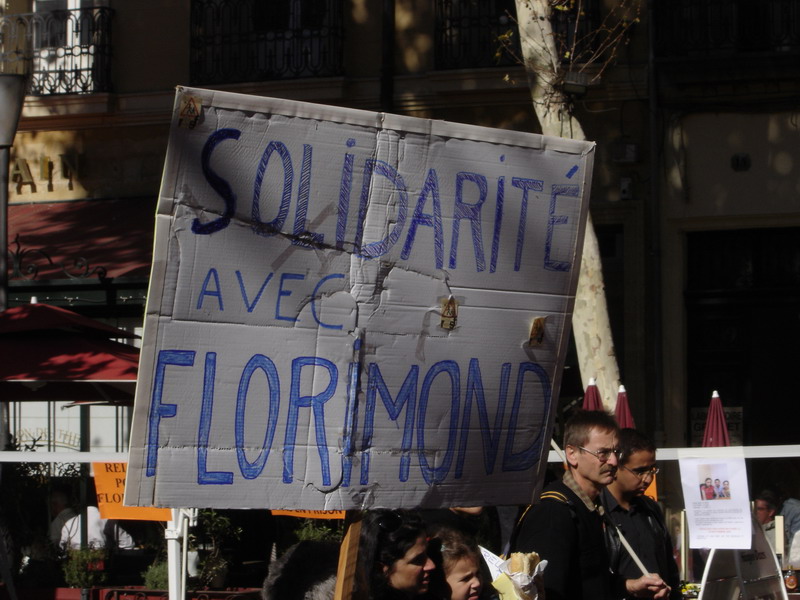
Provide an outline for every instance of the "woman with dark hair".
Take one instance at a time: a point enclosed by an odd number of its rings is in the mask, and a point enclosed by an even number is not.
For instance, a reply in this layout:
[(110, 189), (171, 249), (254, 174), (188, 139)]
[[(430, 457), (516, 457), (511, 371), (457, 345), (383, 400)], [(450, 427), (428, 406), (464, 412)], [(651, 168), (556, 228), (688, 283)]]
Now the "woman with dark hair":
[(435, 567), (427, 552), (427, 541), (424, 522), (417, 513), (409, 511), (380, 509), (366, 513), (363, 519), (360, 538), (359, 559), (361, 584), (366, 586), (366, 592), (358, 595), (373, 600), (410, 600), (426, 594), (429, 590), (431, 574)]

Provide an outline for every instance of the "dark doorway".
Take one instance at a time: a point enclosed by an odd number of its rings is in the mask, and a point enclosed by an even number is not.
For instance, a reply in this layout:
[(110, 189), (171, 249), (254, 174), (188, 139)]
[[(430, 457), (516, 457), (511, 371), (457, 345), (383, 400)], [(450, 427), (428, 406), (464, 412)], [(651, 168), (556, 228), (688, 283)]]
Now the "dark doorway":
[(795, 405), (800, 371), (800, 253), (800, 228), (775, 228), (691, 233), (687, 235), (687, 395), (690, 425), (692, 408), (707, 408), (712, 390), (718, 390), (725, 407), (741, 407), (741, 442), (745, 445), (793, 444), (799, 439)]

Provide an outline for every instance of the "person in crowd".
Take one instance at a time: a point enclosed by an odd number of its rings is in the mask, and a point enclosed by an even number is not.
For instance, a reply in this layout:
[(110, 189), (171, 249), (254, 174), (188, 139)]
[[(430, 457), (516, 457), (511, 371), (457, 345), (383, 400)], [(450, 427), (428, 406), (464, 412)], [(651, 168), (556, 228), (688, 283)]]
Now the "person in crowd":
[(457, 530), (445, 527), (441, 527), (432, 534), (429, 545), (429, 552), (441, 576), (434, 592), (435, 597), (445, 600), (479, 600), (483, 587), (483, 580), (481, 572), (482, 559), (477, 545), (472, 538)]
[(277, 560), (270, 565), (261, 593), (262, 600), (332, 600), (334, 596), (339, 554), (339, 544), (331, 541), (306, 540), (294, 544)]
[(410, 511), (381, 509), (367, 512), (362, 520), (359, 551), (359, 596), (375, 600), (411, 600), (424, 595), (429, 591), (434, 564), (429, 556), (425, 524), (417, 512)]
[[(567, 469), (562, 480), (553, 482), (544, 489), (539, 502), (525, 511), (518, 524), (511, 550), (525, 552), (536, 551), (548, 564), (544, 574), (544, 586), (547, 600), (603, 600), (612, 598), (612, 581), (604, 536), (603, 508), (599, 503), (600, 491), (614, 480), (618, 463), (617, 435), (618, 427), (614, 418), (602, 411), (577, 411), (565, 424), (564, 447)], [(668, 587), (658, 575), (649, 574), (635, 579), (626, 580), (626, 592), (632, 596), (663, 598)]]
[[(128, 550), (136, 547), (132, 536), (123, 526), (121, 521), (105, 519), (101, 517), (98, 507), (94, 506), (87, 506), (86, 510), (87, 520), (87, 546), (93, 548), (108, 548), (113, 551), (120, 549)], [(82, 515), (78, 514), (66, 521), (61, 531), (60, 546), (66, 549), (79, 549), (81, 545), (81, 527)]]
[[(440, 529), (445, 528), (453, 530), (461, 534), (472, 543), (481, 546), (498, 555), (502, 553), (501, 525), (497, 511), (494, 507), (450, 507), (442, 509), (422, 510), (420, 513), (427, 526), (427, 530), (430, 536)], [(488, 565), (481, 559), (478, 563), (483, 581), (491, 581), (491, 576)]]
[(635, 429), (622, 429), (618, 435), (619, 461), (615, 479), (601, 493), (602, 505), (613, 526), (607, 526), (605, 531), (611, 569), (615, 575), (615, 586), (620, 597), (632, 598), (632, 594), (624, 593), (626, 580), (636, 579), (643, 574), (631, 555), (622, 545), (619, 534), (620, 530), (648, 571), (659, 574), (665, 585), (654, 597), (663, 597), (672, 600), (681, 600), (679, 569), (674, 559), (672, 541), (659, 505), (643, 494), (659, 471), (655, 461), (656, 448), (648, 438)]
[(714, 482), (714, 490), (716, 494), (716, 497), (719, 498), (723, 497), (723, 486), (720, 479), (715, 479)]
[(775, 551), (775, 516), (777, 513), (777, 500), (775, 494), (770, 490), (766, 489), (761, 491), (754, 499), (754, 506), (755, 518), (761, 526), (767, 540), (773, 551)]
[(62, 530), (67, 521), (77, 516), (71, 505), (69, 494), (65, 490), (59, 489), (54, 489), (50, 495), (50, 513), (52, 520), (49, 526), (49, 536), (51, 543), (55, 546), (59, 546), (61, 542)]
[[(87, 524), (87, 546), (94, 548), (106, 548), (106, 541), (104, 531), (106, 520), (101, 518), (99, 510), (96, 506), (86, 506)], [(67, 520), (64, 525), (61, 532), (60, 543), (61, 547), (68, 549), (80, 549), (81, 545), (81, 527), (82, 515), (79, 514)]]
[(701, 492), (702, 500), (711, 500), (716, 499), (717, 495), (712, 482), (712, 479), (710, 478), (706, 478), (704, 484), (701, 484)]
[(730, 485), (728, 480), (724, 480), (726, 481), (723, 481), (722, 491), (722, 495), (721, 497), (726, 499), (730, 499)]
[(103, 533), (107, 547), (113, 550), (131, 550), (136, 548), (136, 544), (133, 537), (128, 529), (131, 522), (114, 519), (109, 519), (104, 522)]
[(786, 493), (780, 493), (779, 489), (779, 495), (782, 501), (779, 500), (780, 508), (778, 513), (784, 517), (785, 537), (785, 541), (786, 547), (791, 547), (794, 541), (795, 534), (800, 530), (800, 501)]
[(441, 527), (446, 527), (457, 530), (498, 555), (501, 551), (501, 526), (496, 507), (477, 507), (452, 507), (437, 509), (421, 510), (420, 514), (427, 525), (429, 532)]

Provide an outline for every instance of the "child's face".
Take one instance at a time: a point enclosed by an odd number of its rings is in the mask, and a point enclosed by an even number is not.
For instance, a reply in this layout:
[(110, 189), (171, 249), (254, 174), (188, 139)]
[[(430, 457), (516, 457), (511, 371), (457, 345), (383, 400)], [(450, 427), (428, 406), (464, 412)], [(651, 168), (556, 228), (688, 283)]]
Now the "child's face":
[(451, 591), (450, 600), (478, 600), (482, 586), (480, 578), (479, 568), (476, 560), (470, 557), (464, 557), (459, 560), (448, 569), (446, 575), (446, 581), (449, 586)]

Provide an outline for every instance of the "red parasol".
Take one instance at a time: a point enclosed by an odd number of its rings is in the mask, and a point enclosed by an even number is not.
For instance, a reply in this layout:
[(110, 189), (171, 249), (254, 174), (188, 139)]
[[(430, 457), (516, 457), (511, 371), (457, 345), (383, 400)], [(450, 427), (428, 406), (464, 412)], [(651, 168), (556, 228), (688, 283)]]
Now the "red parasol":
[(84, 336), (107, 338), (137, 338), (137, 335), (116, 328), (93, 319), (88, 318), (66, 309), (52, 305), (37, 303), (31, 303), (7, 309), (0, 313), (0, 336), (41, 331), (53, 331), (75, 333)]
[(715, 447), (730, 446), (730, 441), (727, 424), (719, 395), (717, 391), (713, 391), (705, 426), (702, 442), (702, 447)]
[(589, 381), (589, 383), (586, 388), (582, 408), (583, 410), (592, 411), (601, 411), (605, 410), (596, 384), (596, 380), (593, 376)]
[(624, 385), (620, 385), (619, 387), (615, 412), (615, 417), (620, 428), (635, 428), (635, 423), (629, 407), (627, 393)]
[(51, 400), (131, 402), (137, 374), (139, 350), (133, 346), (120, 343), (113, 339), (139, 337), (135, 335), (59, 307), (43, 304), (30, 304), (7, 309), (0, 314), (0, 386), (0, 397), (4, 400)]
[(136, 381), (139, 353), (138, 348), (109, 340), (88, 338), (73, 334), (62, 334), (54, 332), (46, 335), (33, 335), (24, 337), (19, 335), (0, 335), (0, 353), (4, 358), (0, 365), (0, 381), (34, 381), (45, 382), (68, 381)]

